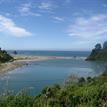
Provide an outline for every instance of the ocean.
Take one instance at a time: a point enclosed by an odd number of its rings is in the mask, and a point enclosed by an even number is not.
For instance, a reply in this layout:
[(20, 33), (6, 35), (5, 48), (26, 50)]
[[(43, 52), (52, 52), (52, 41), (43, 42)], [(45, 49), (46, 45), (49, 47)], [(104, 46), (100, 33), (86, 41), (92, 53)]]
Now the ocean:
[[(86, 57), (91, 53), (88, 51), (43, 51), (41, 50), (37, 51), (29, 50), (31, 51), (25, 50), (17, 50), (18, 55), (27, 55), (36, 56), (34, 55), (39, 56), (55, 56), (68, 57), (75, 57), (73, 56), (82, 57)], [(14, 51), (11, 50), (7, 51), (11, 54), (13, 54)]]
[[(27, 55), (34, 56), (32, 55), (41, 56), (54, 56), (73, 57), (77, 57), (79, 58), (69, 59), (58, 59), (41, 61), (31, 62), (30, 63), (28, 66), (24, 66), (11, 71), (1, 76), (0, 77), (0, 89), (2, 93), (7, 90), (10, 90), (10, 92), (15, 93), (23, 89), (27, 90), (28, 93), (32, 95), (36, 95), (41, 92), (42, 89), (47, 86), (51, 86), (54, 84), (58, 84), (63, 85), (66, 78), (71, 75), (74, 75), (78, 77), (94, 77), (100, 75), (104, 71), (105, 67), (105, 65), (99, 62), (87, 61), (85, 61), (85, 60), (78, 57), (87, 57), (90, 53), (91, 52), (75, 51), (17, 51), (18, 53), (18, 55)], [(11, 54), (14, 52), (12, 51), (7, 51)]]

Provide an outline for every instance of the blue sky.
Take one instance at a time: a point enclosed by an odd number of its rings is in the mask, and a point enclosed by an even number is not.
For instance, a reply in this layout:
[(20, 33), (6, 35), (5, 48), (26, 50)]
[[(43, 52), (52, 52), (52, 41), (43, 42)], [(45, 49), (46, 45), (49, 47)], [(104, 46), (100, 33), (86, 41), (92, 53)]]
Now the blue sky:
[(102, 43), (107, 40), (107, 0), (0, 0), (0, 46), (4, 49), (34, 50), (83, 50), (88, 50), (92, 49), (94, 45), (98, 42)]

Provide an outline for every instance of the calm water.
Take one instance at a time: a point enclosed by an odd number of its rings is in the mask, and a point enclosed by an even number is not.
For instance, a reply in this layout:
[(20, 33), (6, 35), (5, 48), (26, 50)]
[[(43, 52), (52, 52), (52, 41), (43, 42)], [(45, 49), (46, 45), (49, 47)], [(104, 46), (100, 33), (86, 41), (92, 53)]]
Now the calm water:
[[(8, 73), (0, 77), (0, 87), (1, 91), (6, 90), (14, 90), (14, 92), (16, 92), (22, 89), (28, 89), (30, 94), (37, 94), (41, 91), (43, 87), (48, 86), (55, 84), (63, 84), (65, 79), (68, 76), (72, 74), (77, 76), (80, 77), (86, 77), (91, 76), (91, 77), (99, 75), (104, 71), (105, 65), (104, 65), (99, 62), (95, 62), (85, 61), (81, 59), (63, 59), (59, 60), (50, 60), (34, 62), (30, 62), (30, 64), (21, 68), (19, 68), (15, 70), (11, 71)], [(50, 52), (50, 54), (47, 52), (45, 52), (45, 55), (49, 56), (64, 56), (64, 53), (65, 53), (66, 58), (68, 56), (75, 56), (81, 57), (79, 56), (85, 56), (89, 54), (89, 52), (80, 52), (80, 55), (79, 52), (65, 52), (64, 51), (62, 52), (58, 52), (54, 53)], [(33, 54), (30, 50), (30, 52), (26, 51), (27, 52), (22, 51), (22, 53), (20, 50), (20, 54), (33, 55), (37, 55), (37, 53), (42, 53), (39, 55), (43, 55), (43, 53), (39, 51), (40, 52), (33, 52)], [(71, 55), (70, 53), (71, 53), (73, 54)], [(61, 53), (61, 55), (59, 54)]]

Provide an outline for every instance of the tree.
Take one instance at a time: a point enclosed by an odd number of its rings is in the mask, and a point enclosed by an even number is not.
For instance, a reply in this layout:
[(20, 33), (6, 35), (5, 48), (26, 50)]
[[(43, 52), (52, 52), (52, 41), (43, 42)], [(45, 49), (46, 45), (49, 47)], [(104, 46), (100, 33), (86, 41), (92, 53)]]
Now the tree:
[(6, 52), (8, 51), (3, 50), (2, 51), (0, 47), (0, 63), (9, 62), (7, 61), (12, 61), (13, 59), (13, 57)]
[(81, 83), (79, 84), (85, 83), (85, 79), (86, 78), (83, 77), (79, 78), (78, 82)]
[(100, 43), (97, 43), (95, 46), (95, 50), (101, 50), (101, 48), (102, 48)]
[(103, 49), (107, 49), (107, 41), (105, 41), (103, 45)]

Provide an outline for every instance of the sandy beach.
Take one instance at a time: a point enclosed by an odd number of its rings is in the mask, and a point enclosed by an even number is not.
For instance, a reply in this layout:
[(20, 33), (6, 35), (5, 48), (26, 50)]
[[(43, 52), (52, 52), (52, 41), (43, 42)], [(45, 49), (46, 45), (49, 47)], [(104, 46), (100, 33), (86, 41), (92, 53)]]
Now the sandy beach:
[[(14, 56), (12, 57), (14, 57), (14, 61), (13, 62), (9, 62), (1, 64), (0, 67), (0, 75), (13, 70), (17, 68), (24, 67), (22, 66), (26, 66), (30, 63), (28, 62), (35, 61), (41, 61), (48, 60), (61, 59), (73, 59), (75, 58), (73, 57), (63, 57), (49, 56), (27, 56), (19, 55), (21, 56), (16, 55)], [(82, 57), (81, 58), (82, 59), (84, 60), (86, 58)], [(81, 59), (77, 57), (77, 58), (74, 59), (78, 59), (76, 60)]]
[(5, 73), (9, 71), (11, 71), (15, 69), (21, 67), (26, 66), (30, 63), (28, 62), (35, 61), (41, 61), (51, 59), (50, 57), (34, 56), (12, 56), (14, 57), (14, 61), (12, 62), (2, 63), (0, 66), (0, 75)]

